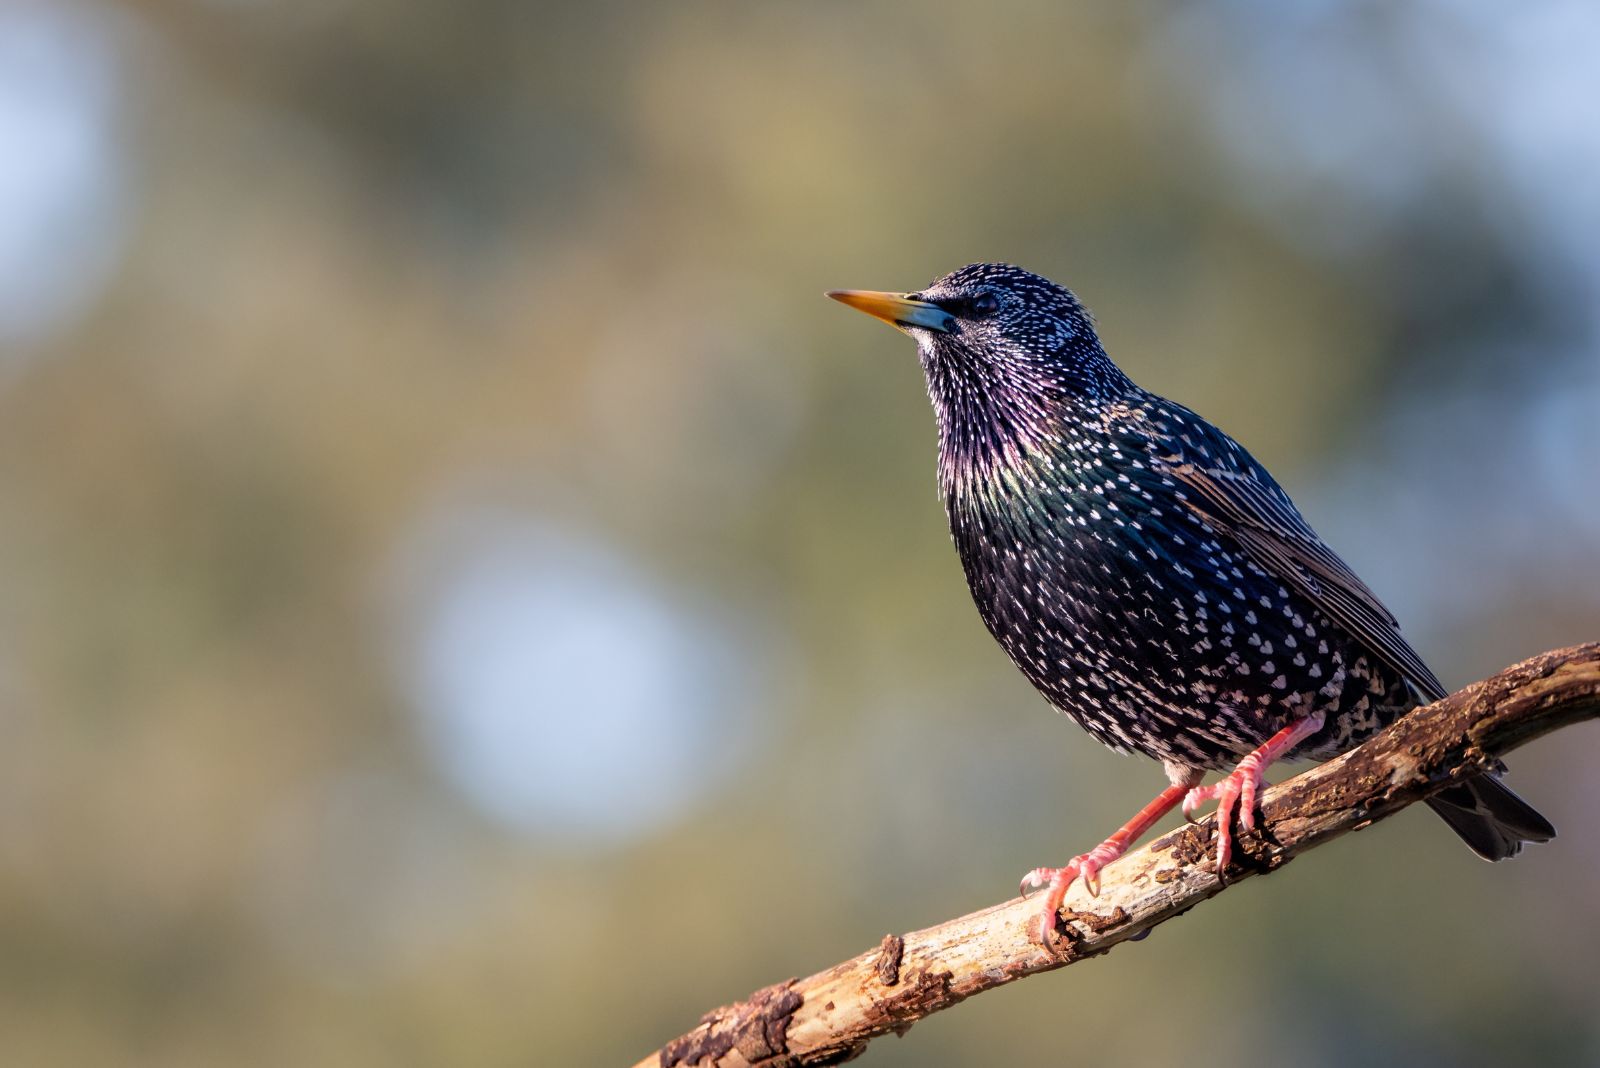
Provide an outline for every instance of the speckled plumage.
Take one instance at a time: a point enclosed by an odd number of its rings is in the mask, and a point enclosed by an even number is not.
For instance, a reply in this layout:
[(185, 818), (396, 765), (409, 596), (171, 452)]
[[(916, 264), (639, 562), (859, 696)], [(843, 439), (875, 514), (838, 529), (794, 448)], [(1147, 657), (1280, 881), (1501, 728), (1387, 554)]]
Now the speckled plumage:
[[(1139, 388), (1108, 359), (1086, 310), (1067, 289), (1008, 264), (974, 264), (905, 297), (912, 319), (898, 324), (916, 339), (939, 430), (938, 482), (969, 587), (987, 628), (1048, 701), (1109, 747), (1145, 753), (1174, 769), (1226, 769), (1285, 727), (1320, 712), (1323, 724), (1287, 755), (1322, 759), (1344, 751), (1444, 688), (1402, 637), (1396, 620), (1351, 570), (1312, 531), (1281, 487), (1244, 448), (1189, 409)], [(1513, 853), (1522, 839), (1548, 837), (1548, 823), (1496, 782), (1455, 797), (1451, 824), (1481, 853), (1494, 859)]]
[[(1314, 541), (1286, 495), (1245, 450), (1190, 410), (1138, 388), (1104, 355), (1085, 310), (1065, 290), (1006, 266), (976, 264), (939, 281), (918, 296), (937, 304), (980, 286), (1005, 287), (1002, 310), (921, 345), (922, 360), (940, 426), (939, 483), (968, 582), (985, 623), (1013, 660), (1050, 702), (1107, 745), (1194, 768), (1227, 768), (1289, 722), (1321, 709), (1327, 725), (1301, 745), (1298, 755), (1326, 758), (1380, 728), (1416, 702), (1404, 676), (1378, 663), (1309, 596), (1264, 568), (1199, 502), (1182, 469), (1250, 488), (1273, 520)], [(1438, 681), (1426, 673), (1418, 683), (1442, 695)]]

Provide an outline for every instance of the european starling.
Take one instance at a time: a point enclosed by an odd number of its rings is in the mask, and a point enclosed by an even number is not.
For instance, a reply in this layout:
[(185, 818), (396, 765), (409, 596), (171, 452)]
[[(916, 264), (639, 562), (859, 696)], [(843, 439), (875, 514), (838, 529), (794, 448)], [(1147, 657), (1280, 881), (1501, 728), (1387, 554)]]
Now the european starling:
[[(1181, 801), (1186, 815), (1205, 800), (1217, 800), (1218, 877), (1230, 864), (1233, 814), (1250, 831), (1264, 767), (1276, 759), (1326, 759), (1352, 747), (1418, 704), (1444, 697), (1444, 687), (1402, 636), (1395, 617), (1306, 523), (1284, 490), (1242, 446), (1191, 410), (1139, 388), (1107, 358), (1085, 307), (1065, 288), (1011, 265), (974, 263), (914, 294), (838, 290), (829, 296), (892, 324), (915, 339), (938, 424), (938, 482), (969, 589), (990, 632), (1044, 697), (1105, 745), (1161, 760), (1171, 785), (1105, 842), (1060, 868), (1039, 868), (1025, 876), (1023, 889), (1049, 887), (1038, 936), (1047, 940), (1068, 886), (1079, 876), (1096, 893), (1099, 871)], [(1555, 834), (1550, 823), (1491, 774), (1430, 797), (1429, 804), (1480, 857), (1498, 861)], [(1199, 786), (1205, 770), (1233, 770), (1213, 786)]]

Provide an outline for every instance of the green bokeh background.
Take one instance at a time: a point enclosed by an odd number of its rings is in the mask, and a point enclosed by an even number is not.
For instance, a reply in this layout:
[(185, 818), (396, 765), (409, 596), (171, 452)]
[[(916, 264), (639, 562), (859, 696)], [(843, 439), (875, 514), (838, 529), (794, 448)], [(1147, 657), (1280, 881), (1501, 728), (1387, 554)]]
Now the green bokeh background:
[[(1574, 3), (1522, 17), (1486, 5), (1270, 4), (537, 3), (260, 0), (10, 4), (0, 30), (51, 17), (100, 49), (114, 186), (103, 275), (69, 313), (5, 342), (0, 410), (0, 1057), (6, 1065), (538, 1065), (632, 1063), (716, 1005), (1005, 896), (1023, 871), (1095, 843), (1165, 781), (1154, 764), (1105, 752), (1045, 707), (985, 634), (967, 597), (933, 489), (933, 425), (909, 342), (821, 298), (827, 287), (911, 289), (970, 260), (1008, 259), (1070, 284), (1096, 312), (1110, 353), (1141, 384), (1185, 401), (1245, 442), (1394, 609), (1445, 682), (1457, 686), (1545, 648), (1600, 637), (1600, 315), (1594, 132), (1596, 20)], [(1600, 735), (1591, 724), (1518, 754), (1513, 781), (1563, 833), (1509, 865), (1482, 865), (1425, 813), (1408, 813), (1235, 891), (1105, 959), (995, 992), (873, 1046), (863, 1064), (1096, 1063), (1104, 1065), (1599, 1064)], [(664, 756), (671, 805), (626, 791), (647, 770), (625, 738), (576, 737), (593, 678), (551, 680), (510, 741), (558, 752), (575, 812), (596, 804), (621, 830), (496, 809), (445, 756), (450, 718), (410, 668), (479, 529), (497, 546), (591, 545), (684, 624), (683, 639), (744, 659), (634, 708), (669, 731), (704, 697), (701, 757)], [(536, 612), (527, 626), (479, 629), (531, 650), (561, 630)], [(627, 647), (605, 651), (647, 696), (655, 684)]]

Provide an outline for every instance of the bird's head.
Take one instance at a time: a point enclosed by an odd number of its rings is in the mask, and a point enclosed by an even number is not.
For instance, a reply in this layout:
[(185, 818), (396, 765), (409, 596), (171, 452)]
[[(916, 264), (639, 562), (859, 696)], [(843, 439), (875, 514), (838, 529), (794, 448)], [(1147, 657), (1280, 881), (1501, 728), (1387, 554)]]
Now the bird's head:
[(833, 291), (827, 295), (893, 325), (915, 339), (940, 430), (940, 480), (949, 498), (972, 500), (975, 489), (988, 483), (1000, 469), (1011, 470), (1038, 453), (1045, 441), (1060, 440), (1063, 424), (1083, 422), (1092, 410), (1124, 397), (1135, 386), (1110, 362), (1100, 344), (1088, 313), (1067, 288), (1008, 264), (973, 264), (946, 275), (918, 292)]
[(916, 339), (936, 406), (948, 391), (1065, 396), (1099, 393), (1124, 381), (1105, 356), (1089, 314), (1069, 289), (1010, 264), (981, 263), (964, 266), (912, 294), (855, 290), (831, 291), (828, 296), (891, 324)]

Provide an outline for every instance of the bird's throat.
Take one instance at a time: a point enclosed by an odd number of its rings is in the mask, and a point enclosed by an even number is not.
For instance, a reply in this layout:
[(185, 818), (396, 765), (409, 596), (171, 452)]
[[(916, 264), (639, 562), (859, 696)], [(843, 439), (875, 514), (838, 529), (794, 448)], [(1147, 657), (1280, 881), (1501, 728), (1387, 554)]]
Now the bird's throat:
[(941, 493), (951, 509), (997, 509), (1026, 495), (1044, 479), (1050, 478), (1055, 465), (1052, 455), (1060, 441), (1054, 419), (1032, 405), (1017, 405), (1014, 398), (977, 397), (967, 396), (942, 406), (934, 401), (939, 420), (939, 453), (938, 474)]
[(948, 342), (922, 348), (921, 361), (939, 429), (939, 484), (950, 510), (999, 507), (1030, 495), (1044, 484), (1071, 475), (1061, 467), (1067, 451), (1084, 444), (1084, 437), (1105, 435), (1106, 425), (1101, 413), (1139, 390), (1107, 360), (1099, 345), (1070, 359), (1043, 360), (1002, 352), (978, 352)]

